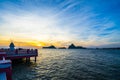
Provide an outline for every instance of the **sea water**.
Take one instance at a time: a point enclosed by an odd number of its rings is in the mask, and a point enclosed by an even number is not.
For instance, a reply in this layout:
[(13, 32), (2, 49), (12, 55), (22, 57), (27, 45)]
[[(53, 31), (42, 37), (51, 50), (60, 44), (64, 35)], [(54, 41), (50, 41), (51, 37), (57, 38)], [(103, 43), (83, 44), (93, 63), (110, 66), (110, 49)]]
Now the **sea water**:
[(25, 61), (13, 64), (13, 70), (12, 68), (13, 74), (13, 80), (120, 80), (120, 50), (103, 50), (77, 49), (39, 49), (39, 54), (37, 58), (37, 62), (35, 64), (34, 59), (35, 58), (31, 58), (31, 62), (30, 63), (26, 63)]

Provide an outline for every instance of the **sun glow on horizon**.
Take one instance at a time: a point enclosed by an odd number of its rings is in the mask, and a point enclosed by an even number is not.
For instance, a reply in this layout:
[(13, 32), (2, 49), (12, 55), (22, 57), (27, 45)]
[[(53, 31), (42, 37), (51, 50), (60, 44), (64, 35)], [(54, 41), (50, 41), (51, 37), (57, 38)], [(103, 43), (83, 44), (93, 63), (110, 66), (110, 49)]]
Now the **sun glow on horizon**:
[[(73, 43), (77, 45), (85, 46), (89, 47), (90, 46), (120, 46), (120, 38), (118, 37), (120, 33), (119, 30), (120, 30), (119, 23), (118, 13), (120, 13), (118, 8), (116, 7), (119, 2), (120, 1), (115, 1), (113, 5), (113, 1), (105, 2), (101, 4), (103, 6), (99, 6), (95, 5), (98, 4), (102, 1), (96, 0), (94, 0), (90, 2), (86, 1), (78, 0), (54, 0), (56, 1), (49, 0), (51, 1), (45, 0), (46, 1), (41, 0), (25, 1), (26, 0), (16, 1), (7, 1), (7, 2), (3, 0), (0, 4), (0, 46), (6, 46), (10, 44), (11, 38), (17, 46), (23, 46), (40, 47), (45, 46), (54, 45), (58, 47), (63, 46), (61, 47), (66, 47), (70, 44)], [(111, 10), (111, 7), (116, 8)]]

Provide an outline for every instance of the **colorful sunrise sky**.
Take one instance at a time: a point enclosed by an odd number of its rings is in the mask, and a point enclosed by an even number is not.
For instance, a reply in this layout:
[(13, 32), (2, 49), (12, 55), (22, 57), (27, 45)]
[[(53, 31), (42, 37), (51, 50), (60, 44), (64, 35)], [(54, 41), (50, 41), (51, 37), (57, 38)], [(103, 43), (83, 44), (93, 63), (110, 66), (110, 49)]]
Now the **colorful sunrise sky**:
[(74, 42), (75, 45), (79, 45), (89, 47), (116, 47), (120, 46), (120, 36), (119, 38), (120, 32), (120, 0), (0, 0), (0, 46), (4, 47), (9, 45), (10, 42), (13, 41), (17, 47), (37, 47), (48, 46), (52, 44), (59, 47), (60, 46), (67, 46)]

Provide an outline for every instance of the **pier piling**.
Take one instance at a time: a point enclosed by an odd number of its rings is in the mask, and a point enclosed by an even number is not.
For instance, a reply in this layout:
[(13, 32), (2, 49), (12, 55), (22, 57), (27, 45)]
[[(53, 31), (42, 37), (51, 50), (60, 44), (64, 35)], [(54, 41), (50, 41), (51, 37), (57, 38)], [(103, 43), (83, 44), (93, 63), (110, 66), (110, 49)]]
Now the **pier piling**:
[(35, 63), (37, 58), (35, 55)]

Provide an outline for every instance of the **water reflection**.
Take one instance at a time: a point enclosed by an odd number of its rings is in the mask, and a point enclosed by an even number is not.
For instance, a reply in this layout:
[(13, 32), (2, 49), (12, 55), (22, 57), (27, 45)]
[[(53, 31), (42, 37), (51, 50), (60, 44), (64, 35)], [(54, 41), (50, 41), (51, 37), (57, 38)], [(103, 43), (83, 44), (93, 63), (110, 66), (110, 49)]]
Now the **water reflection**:
[(103, 51), (95, 50), (60, 50), (54, 49), (56, 50), (49, 50), (44, 49), (40, 50), (39, 51), (39, 55), (37, 59), (37, 63), (34, 63), (34, 59), (31, 59), (31, 63), (27, 63), (27, 65), (24, 61), (18, 64), (13, 65), (13, 80), (120, 80), (120, 76), (119, 78), (120, 72), (120, 54), (118, 54), (120, 51), (115, 51), (101, 50)]

